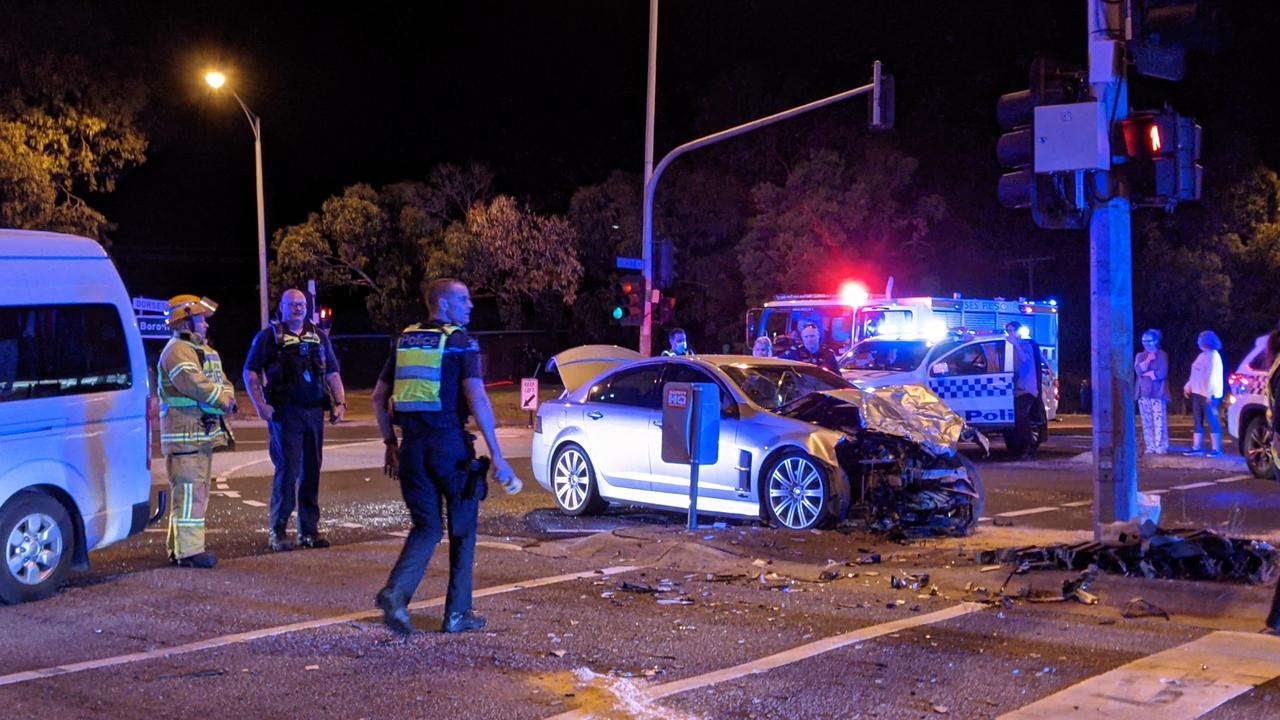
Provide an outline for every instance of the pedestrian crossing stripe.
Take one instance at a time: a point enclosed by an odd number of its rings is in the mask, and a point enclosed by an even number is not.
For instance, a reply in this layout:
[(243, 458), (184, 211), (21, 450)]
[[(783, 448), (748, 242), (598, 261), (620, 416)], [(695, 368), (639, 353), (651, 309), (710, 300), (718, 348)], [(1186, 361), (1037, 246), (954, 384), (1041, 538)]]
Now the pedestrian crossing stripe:
[(1047, 720), (1056, 718), (1123, 720), (1193, 720), (1245, 692), (1280, 677), (1280, 637), (1238, 632), (1214, 632), (1192, 642), (1145, 657), (1098, 676), (1093, 677), (1017, 710), (1000, 716), (997, 720)]
[(929, 381), (929, 388), (942, 399), (993, 397), (1008, 397), (1013, 395), (1012, 374), (1006, 373), (998, 375), (984, 375), (961, 377), (935, 378)]

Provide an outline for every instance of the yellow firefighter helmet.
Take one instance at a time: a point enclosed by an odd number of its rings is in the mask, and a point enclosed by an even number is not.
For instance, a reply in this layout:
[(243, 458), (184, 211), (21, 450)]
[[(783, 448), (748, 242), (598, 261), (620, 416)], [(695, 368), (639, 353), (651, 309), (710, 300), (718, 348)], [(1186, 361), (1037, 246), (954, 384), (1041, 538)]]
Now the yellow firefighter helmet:
[(190, 294), (182, 294), (169, 299), (165, 314), (166, 324), (172, 329), (194, 315), (211, 315), (216, 312), (218, 305), (210, 299)]

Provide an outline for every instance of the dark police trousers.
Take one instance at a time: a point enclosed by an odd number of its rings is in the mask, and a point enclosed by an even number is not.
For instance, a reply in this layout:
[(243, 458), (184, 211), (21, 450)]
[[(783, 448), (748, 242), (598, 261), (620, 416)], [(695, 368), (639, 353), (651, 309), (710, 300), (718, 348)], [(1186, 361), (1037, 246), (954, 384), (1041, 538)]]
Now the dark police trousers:
[(271, 528), (282, 533), (296, 505), (298, 515), (297, 530), (300, 535), (317, 535), (320, 511), (318, 498), (324, 423), (324, 411), (322, 407), (304, 408), (282, 404), (274, 407), (273, 419), (269, 424), (270, 438), (269, 453), (275, 469), (270, 510)]
[(443, 536), (443, 514), (447, 510), (448, 519), (450, 575), (445, 606), (446, 614), (471, 610), (473, 565), (480, 500), (463, 499), (468, 474), (467, 467), (473, 455), (462, 428), (444, 430), (437, 429), (428, 434), (406, 433), (398, 455), (401, 489), (412, 520), (412, 528), (386, 584), (409, 602), (423, 577), (435, 548)]

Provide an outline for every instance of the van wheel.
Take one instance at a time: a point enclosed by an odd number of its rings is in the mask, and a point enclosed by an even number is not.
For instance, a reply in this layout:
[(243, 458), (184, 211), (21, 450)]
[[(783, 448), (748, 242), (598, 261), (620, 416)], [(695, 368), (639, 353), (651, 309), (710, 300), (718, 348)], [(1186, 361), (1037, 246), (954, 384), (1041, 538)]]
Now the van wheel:
[(47, 495), (35, 492), (25, 492), (15, 495), (0, 511), (0, 545), (5, 551), (0, 570), (0, 600), (9, 605), (47, 598), (59, 589), (68, 569), (74, 545), (74, 531), (68, 514), (61, 504)]

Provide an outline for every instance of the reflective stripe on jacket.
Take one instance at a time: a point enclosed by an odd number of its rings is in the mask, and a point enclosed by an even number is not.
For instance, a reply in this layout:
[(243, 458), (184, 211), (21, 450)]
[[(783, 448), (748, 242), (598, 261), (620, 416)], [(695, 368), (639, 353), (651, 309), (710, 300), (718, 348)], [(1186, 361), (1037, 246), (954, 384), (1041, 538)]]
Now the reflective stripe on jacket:
[(230, 381), (224, 378), (220, 357), (212, 348), (185, 334), (172, 338), (162, 351), (157, 367), (157, 391), (160, 402), (160, 437), (162, 453), (185, 452), (226, 445), (227, 438), (221, 422), (201, 422), (205, 415), (221, 416), (234, 401), (234, 389)]
[(395, 410), (407, 412), (437, 412), (442, 409), (440, 395), (442, 365), (447, 343), (450, 336), (461, 328), (455, 325), (445, 325), (439, 328), (427, 328), (418, 323), (406, 328), (398, 338), (395, 355), (395, 371), (392, 398)]

